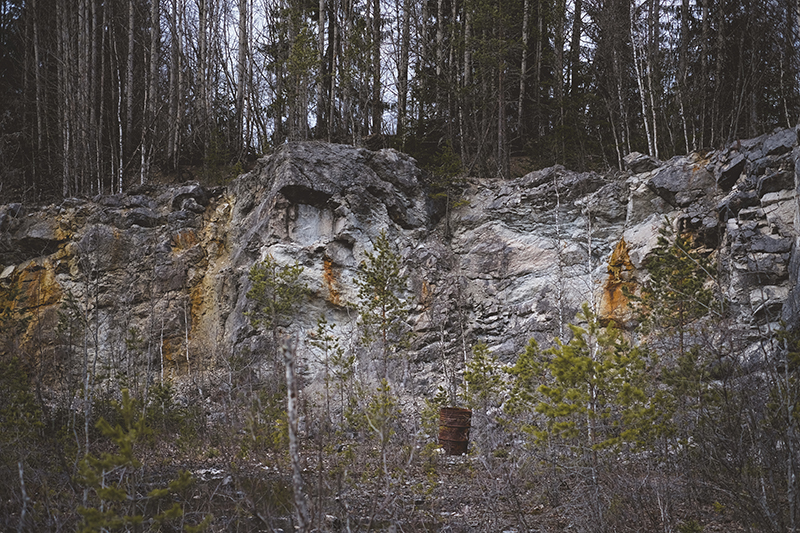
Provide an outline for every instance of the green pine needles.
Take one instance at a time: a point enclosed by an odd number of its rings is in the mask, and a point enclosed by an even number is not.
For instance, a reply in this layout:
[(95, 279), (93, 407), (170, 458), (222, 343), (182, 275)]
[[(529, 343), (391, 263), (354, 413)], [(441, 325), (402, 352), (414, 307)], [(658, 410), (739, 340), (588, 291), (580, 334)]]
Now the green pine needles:
[(362, 264), (355, 281), (358, 288), (360, 318), (363, 329), (362, 339), (365, 344), (380, 343), (384, 378), (388, 380), (389, 368), (389, 359), (400, 349), (406, 346), (410, 337), (410, 328), (406, 322), (411, 308), (411, 301), (404, 295), (407, 284), (407, 276), (402, 273), (401, 258), (393, 249), (385, 232), (383, 230), (374, 243), (374, 252), (366, 252), (366, 259)]
[(298, 307), (308, 293), (308, 288), (300, 279), (304, 269), (299, 263), (281, 265), (269, 254), (264, 260), (251, 266), (249, 277), (252, 285), (246, 296), (254, 305), (254, 309), (246, 314), (250, 319), (251, 325), (255, 328), (262, 328), (272, 334), (273, 349), (277, 351), (279, 329), (288, 326)]
[(561, 439), (579, 449), (594, 450), (639, 442), (651, 421), (651, 410), (654, 406), (648, 393), (647, 364), (642, 352), (628, 343), (612, 323), (605, 327), (585, 303), (577, 318), (584, 326), (569, 324), (574, 337), (566, 344), (557, 339), (556, 345), (545, 352), (548, 357), (540, 364), (547, 376), (544, 383), (539, 386), (540, 400), (534, 409), (545, 417), (545, 426), (536, 433), (540, 440)]
[(145, 531), (157, 531), (168, 522), (184, 527), (189, 531), (202, 531), (212, 518), (208, 516), (197, 526), (182, 524), (183, 514), (182, 506), (174, 499), (180, 494), (187, 491), (193, 484), (191, 473), (180, 470), (178, 477), (169, 482), (167, 486), (150, 490), (145, 497), (139, 494), (139, 490), (142, 462), (134, 455), (134, 445), (152, 432), (126, 389), (122, 389), (121, 402), (112, 402), (116, 413), (117, 423), (113, 425), (101, 417), (97, 424), (97, 429), (114, 444), (117, 450), (104, 452), (99, 455), (89, 454), (81, 461), (77, 479), (85, 488), (85, 504), (77, 509), (83, 520), (78, 529), (83, 533), (122, 530), (140, 530), (147, 524)]

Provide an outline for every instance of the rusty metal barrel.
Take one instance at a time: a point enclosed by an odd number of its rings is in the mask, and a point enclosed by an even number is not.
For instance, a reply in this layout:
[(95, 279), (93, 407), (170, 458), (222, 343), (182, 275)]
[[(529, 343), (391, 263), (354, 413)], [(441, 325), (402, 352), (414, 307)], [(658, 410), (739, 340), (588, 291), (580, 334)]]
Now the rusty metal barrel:
[(447, 455), (459, 455), (466, 454), (469, 440), (469, 433), (471, 425), (471, 410), (467, 409), (450, 407), (440, 409), (439, 443)]

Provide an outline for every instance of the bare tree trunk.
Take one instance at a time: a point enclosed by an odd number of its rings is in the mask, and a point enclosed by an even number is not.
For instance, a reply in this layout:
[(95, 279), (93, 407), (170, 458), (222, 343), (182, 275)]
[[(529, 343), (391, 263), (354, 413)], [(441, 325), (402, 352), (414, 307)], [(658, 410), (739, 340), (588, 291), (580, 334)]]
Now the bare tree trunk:
[[(31, 4), (33, 35), (32, 39), (33, 43), (34, 65), (33, 71), (35, 78), (35, 98), (36, 120), (36, 140), (37, 152), (40, 156), (44, 156), (45, 152), (43, 137), (44, 129), (44, 88), (41, 69), (36, 67), (41, 64), (41, 56), (39, 42), (39, 26), (36, 0), (30, 0)], [(34, 185), (36, 184), (37, 164), (35, 160), (33, 164), (34, 180)], [(47, 161), (50, 161), (49, 153), (46, 157)]]
[[(508, 143), (506, 136), (506, 106), (505, 83), (505, 76), (506, 62), (504, 57), (500, 56), (498, 64), (498, 91), (497, 136), (497, 152), (498, 174), (501, 178), (508, 178), (509, 168)], [(501, 43), (505, 38), (505, 29), (502, 24), (502, 0), (498, 4), (498, 10), (501, 23), (497, 29)]]
[(459, 40), (458, 28), (455, 22), (458, 18), (458, 2), (451, 2), (451, 20), (449, 36), (448, 57), (446, 73), (443, 80), (448, 88), (447, 93), (447, 129), (446, 138), (448, 142), (452, 143), (456, 140), (455, 125), (456, 127), (455, 118), (457, 114), (458, 100), (456, 91), (452, 89), (459, 75), (459, 66), (456, 57), (456, 47)]
[[(705, 83), (708, 79), (708, 45), (710, 37), (709, 4), (709, 0), (702, 0), (702, 28), (701, 51), (701, 83)], [(706, 131), (706, 125), (708, 109), (708, 91), (699, 91), (702, 93), (701, 102), (700, 147), (705, 147)]]
[(580, 43), (582, 28), (582, 0), (574, 0), (574, 13), (572, 27), (572, 32), (570, 50), (570, 65), (571, 69), (570, 80), (570, 94), (574, 95), (577, 94), (580, 65)]
[[(277, 145), (283, 142), (287, 135), (286, 130), (286, 126), (283, 119), (286, 109), (286, 105), (284, 95), (284, 89), (286, 81), (284, 68), (285, 66), (285, 61), (277, 63), (275, 75), (276, 81), (275, 95), (278, 101), (277, 106), (277, 110), (275, 116), (274, 135), (273, 144)], [(284, 1), (280, 0), (278, 4), (281, 11), (284, 7)]]
[(79, 97), (76, 101), (76, 108), (75, 123), (79, 136), (75, 157), (78, 161), (79, 179), (78, 189), (81, 193), (88, 192), (93, 184), (93, 178), (97, 177), (88, 147), (92, 146), (92, 132), (95, 126), (97, 117), (95, 104), (96, 100), (95, 89), (97, 85), (93, 81), (93, 60), (96, 55), (96, 49), (93, 54), (94, 43), (92, 27), (92, 19), (97, 15), (94, 10), (95, 0), (82, 0), (79, 12), (78, 29), (78, 47), (76, 77)]
[[(353, 24), (353, 0), (344, 0), (344, 16), (342, 37), (343, 36), (342, 65), (341, 70), (348, 79), (351, 75), (352, 60), (350, 58), (353, 45), (351, 41), (352, 28)], [(346, 122), (344, 124), (344, 130), (351, 135), (354, 145), (356, 140), (356, 118), (353, 112), (353, 102), (355, 95), (351, 89), (345, 87), (342, 102), (342, 109), (341, 113), (344, 121), (350, 120), (349, 132), (347, 131), (348, 127)]]
[(373, 72), (372, 97), (372, 134), (381, 134), (382, 130), (382, 100), (381, 95), (382, 91), (381, 86), (381, 17), (380, 0), (373, 0), (372, 5), (372, 68)]
[(436, 81), (436, 103), (437, 117), (441, 118), (442, 108), (441, 84), (442, 74), (444, 67), (444, 0), (438, 0), (437, 5), (436, 38)]
[(722, 141), (722, 119), (721, 115), (722, 109), (722, 85), (721, 81), (723, 72), (725, 49), (725, 0), (719, 0), (717, 9), (718, 15), (716, 40), (715, 41), (716, 54), (715, 61), (715, 79), (714, 94), (712, 106), (711, 145), (713, 147), (718, 143)]
[(169, 126), (167, 145), (167, 154), (168, 160), (174, 164), (177, 150), (176, 141), (178, 133), (178, 95), (179, 91), (178, 82), (179, 58), (179, 40), (177, 19), (178, 15), (177, 0), (172, 0), (171, 6), (170, 25), (170, 53), (169, 86)]
[(62, 193), (65, 198), (78, 193), (73, 179), (75, 172), (72, 149), (74, 142), (73, 114), (75, 96), (72, 75), (74, 56), (72, 38), (74, 31), (73, 24), (74, 20), (73, 15), (61, 2), (56, 2), (56, 16), (58, 27), (58, 51), (59, 59), (58, 63), (59, 95), (60, 110), (59, 111), (61, 140)]
[[(297, 71), (297, 67), (292, 68), (288, 68), (287, 76), (288, 84), (285, 97), (288, 102), (287, 136), (289, 140), (297, 140), (302, 138), (300, 114), (302, 114), (301, 103), (301, 93), (304, 89), (301, 87), (300, 76)], [(297, 43), (300, 31), (300, 16), (296, 7), (290, 8), (290, 13), (288, 17), (288, 42), (291, 48)], [(291, 49), (288, 53), (290, 60), (293, 53)]]
[(564, 55), (565, 37), (564, 32), (565, 0), (557, 0), (556, 7), (554, 25), (554, 65), (555, 91), (555, 96), (559, 112), (558, 121), (558, 125), (563, 125), (564, 121)]
[(318, 49), (317, 63), (318, 67), (316, 86), (316, 138), (322, 138), (325, 122), (325, 112), (327, 109), (327, 105), (325, 101), (325, 65), (324, 61), (325, 55), (325, 28), (326, 0), (319, 0), (318, 27), (317, 43)]
[(134, 74), (134, 60), (135, 44), (134, 35), (135, 19), (134, 0), (128, 0), (128, 39), (126, 89), (126, 110), (125, 143), (129, 157), (133, 149), (133, 138), (134, 86), (133, 82)]
[(648, 145), (648, 155), (654, 155), (654, 150), (649, 121), (649, 115), (646, 103), (647, 97), (645, 91), (645, 87), (643, 78), (639, 45), (637, 37), (636, 22), (635, 3), (631, 3), (630, 8), (630, 23), (631, 45), (633, 55), (634, 67), (639, 93), (639, 98), (641, 106), (643, 123)]
[(661, 12), (659, 0), (651, 0), (650, 4), (649, 21), (648, 58), (646, 65), (646, 70), (650, 100), (650, 107), (652, 123), (653, 151), (652, 155), (657, 159), (659, 159), (656, 96), (654, 77), (654, 66), (659, 64), (659, 60), (658, 56), (660, 35), (660, 18)]
[[(684, 137), (686, 154), (690, 153), (690, 147), (685, 107), (685, 101), (687, 88), (688, 60), (689, 28), (689, 0), (682, 0), (680, 13), (681, 21), (679, 48), (678, 81), (678, 95), (680, 118)], [(693, 138), (692, 147), (696, 148), (693, 134)]]
[(537, 117), (538, 135), (544, 136), (544, 122), (541, 116), (541, 83), (543, 55), (543, 46), (544, 16), (542, 12), (542, 0), (538, 0), (537, 5), (537, 39), (535, 57), (535, 106)]
[(472, 84), (472, 56), (471, 52), (472, 42), (472, 15), (470, 9), (465, 9), (464, 20), (464, 48), (461, 101), (459, 107), (460, 145), (461, 161), (465, 166), (468, 159), (468, 148), (470, 144), (469, 133), (469, 124), (467, 124), (466, 111), (466, 98), (467, 88)]
[(238, 49), (237, 68), (236, 107), (236, 145), (239, 146), (237, 159), (241, 159), (245, 152), (244, 135), (244, 101), (246, 86), (245, 76), (247, 56), (247, 0), (238, 0), (238, 12), (239, 16), (238, 29)]
[[(111, 68), (111, 59), (110, 54), (101, 54), (99, 60), (100, 79), (99, 86), (99, 115), (94, 140), (95, 158), (97, 162), (98, 168), (102, 174), (106, 174), (106, 167), (113, 167), (112, 160), (105, 162), (103, 156), (103, 141), (106, 137), (106, 116), (108, 111), (106, 103), (106, 77), (112, 75)], [(103, 13), (102, 28), (109, 28), (110, 6), (104, 6)], [(110, 31), (102, 31), (101, 50), (106, 50)], [(111, 175), (109, 187), (113, 194), (114, 181), (113, 175)], [(102, 189), (102, 179), (98, 175), (98, 184)], [(108, 65), (106, 65), (106, 57), (108, 57)]]
[[(100, 144), (100, 136), (102, 125), (98, 119), (98, 115), (102, 116), (102, 98), (98, 96), (98, 86), (96, 82), (99, 57), (98, 50), (98, 40), (101, 33), (98, 29), (98, 0), (90, 0), (89, 15), (85, 21), (86, 41), (85, 49), (87, 64), (84, 73), (84, 81), (87, 100), (84, 105), (88, 108), (89, 124), (84, 124), (85, 134), (82, 150), (86, 164), (84, 172), (89, 174), (97, 188), (98, 193), (102, 192), (102, 158), (91, 158), (91, 147)], [(109, 10), (108, 6), (104, 6), (104, 14)]]
[(292, 466), (292, 483), (295, 506), (296, 529), (302, 533), (308, 532), (311, 527), (310, 515), (308, 505), (308, 498), (305, 492), (302, 474), (302, 465), (300, 455), (298, 397), (297, 381), (294, 370), (296, 350), (291, 341), (287, 338), (280, 348), (282, 353), (285, 366), (287, 389), (287, 410), (289, 441), (289, 453)]
[(497, 126), (497, 173), (499, 177), (504, 179), (508, 177), (508, 159), (506, 151), (505, 122), (504, 67), (502, 63), (498, 68), (498, 103)]
[(177, 90), (176, 113), (173, 120), (175, 124), (174, 135), (174, 143), (173, 166), (178, 172), (182, 147), (184, 106), (184, 48), (183, 34), (185, 10), (185, 0), (180, 0), (180, 5), (177, 12), (176, 29), (177, 52), (176, 63), (177, 73), (176, 88)]
[(408, 82), (409, 59), (410, 47), (410, 9), (409, 0), (403, 0), (400, 24), (400, 56), (398, 62), (398, 89), (397, 134), (401, 141), (403, 147), (406, 134), (407, 108)]
[[(117, 93), (115, 118), (117, 126), (116, 154), (112, 148), (112, 160), (116, 159), (117, 163), (116, 168), (116, 173), (111, 179), (118, 182), (118, 191), (122, 192), (124, 149), (123, 124), (122, 115), (123, 100), (122, 96), (124, 91), (122, 77), (122, 69), (119, 58), (114, 32), (112, 31), (111, 39), (113, 52), (112, 57), (112, 74), (116, 72)], [(110, 189), (113, 189), (113, 181)]]
[(339, 24), (336, 18), (336, 4), (337, 0), (331, 0), (331, 15), (329, 25), (329, 39), (330, 57), (328, 71), (329, 80), (328, 93), (328, 116), (327, 139), (330, 142), (335, 134), (336, 123), (335, 121), (336, 113), (336, 103), (337, 99), (336, 88), (336, 68), (337, 54), (341, 45), (340, 39)]
[(211, 132), (209, 126), (210, 109), (208, 76), (209, 66), (208, 39), (209, 17), (209, 0), (198, 0), (198, 34), (197, 81), (197, 87), (200, 100), (199, 111), (199, 117), (200, 133), (202, 140), (204, 159), (204, 167), (209, 152)]
[(140, 184), (144, 184), (149, 175), (155, 139), (156, 106), (158, 99), (158, 72), (160, 52), (160, 0), (151, 0), (149, 65), (148, 84), (145, 100), (145, 110), (142, 125)]
[(522, 56), (520, 70), (520, 75), (517, 120), (518, 120), (517, 129), (517, 134), (520, 138), (524, 136), (523, 127), (524, 129), (524, 103), (525, 99), (528, 64), (529, 26), (529, 6), (530, 0), (525, 0), (523, 8), (522, 39)]

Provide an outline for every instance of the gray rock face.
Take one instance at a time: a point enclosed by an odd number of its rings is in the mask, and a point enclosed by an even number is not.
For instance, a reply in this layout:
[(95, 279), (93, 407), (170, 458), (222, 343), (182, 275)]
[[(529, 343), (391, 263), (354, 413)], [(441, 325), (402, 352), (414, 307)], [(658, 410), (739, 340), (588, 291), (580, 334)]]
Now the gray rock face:
[(635, 174), (639, 174), (653, 170), (659, 167), (661, 163), (656, 159), (651, 156), (639, 153), (640, 152), (632, 152), (624, 157), (624, 162), (627, 169)]
[(583, 302), (590, 302), (605, 318), (624, 321), (627, 301), (618, 285), (643, 279), (643, 264), (665, 222), (689, 234), (717, 260), (740, 327), (756, 332), (782, 319), (795, 324), (800, 310), (798, 238), (800, 234), (796, 134), (792, 129), (745, 141), (720, 152), (676, 157), (664, 163), (631, 153), (628, 172), (612, 174), (576, 173), (556, 166), (509, 181), (468, 179), (460, 201), (447, 210), (432, 200), (425, 188), (426, 177), (411, 157), (389, 149), (376, 151), (316, 142), (286, 144), (226, 188), (206, 189), (195, 183), (173, 188), (143, 188), (134, 194), (96, 197), (93, 201), (72, 200), (39, 209), (15, 204), (0, 207), (0, 286), (21, 288), (20, 306), (37, 310), (25, 340), (43, 346), (41, 358), (66, 353), (69, 341), (56, 325), (68, 299), (86, 313), (96, 328), (99, 357), (121, 374), (136, 368), (165, 371), (177, 380), (263, 353), (265, 340), (249, 325), (248, 270), (269, 254), (282, 264), (298, 262), (311, 293), (292, 325), (311, 382), (320, 376), (315, 354), (304, 341), (321, 314), (334, 324), (343, 346), (359, 354), (361, 369), (375, 375), (378, 365), (358, 340), (356, 275), (377, 236), (384, 231), (402, 259), (408, 281), (405, 295), (414, 305), (408, 324), (416, 332), (407, 363), (398, 363), (393, 370), (412, 394), (429, 394), (441, 381), (444, 362), (462, 362), (470, 345), (481, 339), (504, 361), (511, 361), (532, 336), (543, 342), (568, 334), (564, 327)]

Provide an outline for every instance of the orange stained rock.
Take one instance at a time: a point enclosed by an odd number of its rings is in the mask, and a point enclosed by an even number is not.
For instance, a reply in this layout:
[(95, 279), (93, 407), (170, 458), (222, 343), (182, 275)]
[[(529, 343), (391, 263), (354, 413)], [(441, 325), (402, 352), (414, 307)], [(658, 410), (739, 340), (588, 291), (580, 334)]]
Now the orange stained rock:
[(599, 313), (600, 319), (605, 322), (612, 320), (622, 324), (628, 320), (630, 314), (629, 299), (625, 292), (633, 292), (636, 284), (634, 277), (635, 268), (630, 260), (627, 244), (623, 238), (619, 242), (612, 253), (608, 263), (608, 276), (603, 285), (603, 291), (601, 297)]
[(338, 273), (335, 271), (332, 260), (328, 257), (323, 257), (323, 280), (328, 292), (328, 299), (333, 305), (341, 305), (341, 297), (339, 288)]
[(55, 267), (48, 258), (40, 261), (32, 261), (19, 271), (17, 279), (22, 290), (17, 302), (30, 311), (35, 308), (59, 304), (62, 296), (62, 289), (55, 277)]
[(426, 280), (422, 281), (420, 301), (422, 304), (424, 309), (426, 310), (430, 308), (433, 298), (433, 289)]
[(191, 248), (199, 242), (197, 235), (194, 230), (189, 229), (181, 231), (174, 235), (171, 240), (172, 250), (175, 252), (179, 252)]
[(204, 294), (205, 290), (202, 282), (190, 288), (190, 299), (191, 331), (193, 334), (195, 329), (200, 322), (201, 317), (205, 314), (205, 309), (204, 305), (205, 301)]
[(0, 310), (4, 309), (12, 311), (12, 318), (16, 317), (24, 320), (27, 328), (21, 337), (17, 339), (20, 346), (24, 346), (31, 342), (36, 331), (40, 336), (43, 330), (50, 333), (55, 332), (58, 316), (54, 310), (58, 308), (63, 294), (62, 288), (55, 277), (55, 267), (49, 259), (39, 259), (28, 263), (16, 270), (9, 280), (0, 288)]

